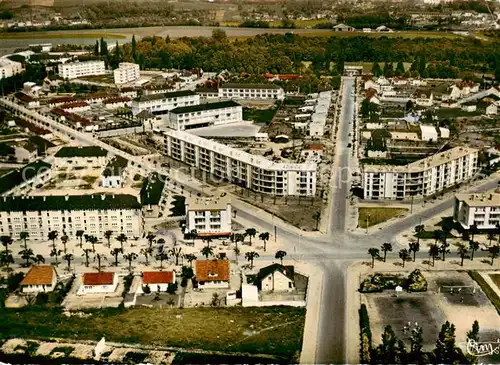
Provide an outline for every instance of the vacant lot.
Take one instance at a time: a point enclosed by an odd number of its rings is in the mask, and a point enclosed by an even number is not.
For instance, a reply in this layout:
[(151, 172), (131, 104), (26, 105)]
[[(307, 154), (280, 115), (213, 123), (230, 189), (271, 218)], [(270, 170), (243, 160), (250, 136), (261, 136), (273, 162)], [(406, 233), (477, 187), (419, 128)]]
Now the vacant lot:
[(359, 227), (362, 228), (371, 227), (403, 214), (409, 210), (405, 208), (384, 208), (360, 207), (358, 211), (359, 211), (358, 219)]
[(294, 356), (301, 348), (305, 313), (305, 309), (284, 307), (266, 308), (207, 308), (173, 309), (140, 308), (136, 309), (107, 309), (93, 312), (90, 318), (67, 317), (57, 310), (29, 308), (24, 310), (1, 310), (0, 339), (17, 337), (38, 339), (54, 337), (72, 339), (98, 340), (103, 336), (110, 341), (150, 344), (184, 348), (260, 354), (271, 354), (280, 359), (294, 361)]

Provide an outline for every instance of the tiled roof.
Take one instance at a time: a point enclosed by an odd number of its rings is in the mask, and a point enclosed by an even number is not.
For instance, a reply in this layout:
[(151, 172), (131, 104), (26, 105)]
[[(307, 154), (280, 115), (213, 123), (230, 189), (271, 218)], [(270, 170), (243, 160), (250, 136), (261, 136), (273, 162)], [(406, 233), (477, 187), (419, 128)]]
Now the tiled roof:
[(89, 286), (96, 285), (109, 285), (113, 284), (113, 281), (115, 273), (109, 272), (98, 272), (96, 273), (84, 273), (82, 279), (83, 285)]
[(229, 260), (196, 260), (196, 280), (201, 281), (229, 281)]
[(143, 272), (143, 284), (154, 284), (173, 283), (174, 281), (174, 272), (172, 271), (165, 271), (161, 272)]
[(53, 267), (49, 265), (43, 265), (39, 266), (32, 266), (24, 278), (19, 285), (51, 285), (55, 274), (55, 271)]
[(275, 264), (270, 265), (259, 270), (259, 273), (257, 274), (257, 278), (260, 282), (261, 281), (271, 274), (277, 271), (281, 272), (284, 275), (288, 278), (293, 281), (294, 279), (294, 266), (286, 266), (275, 263)]

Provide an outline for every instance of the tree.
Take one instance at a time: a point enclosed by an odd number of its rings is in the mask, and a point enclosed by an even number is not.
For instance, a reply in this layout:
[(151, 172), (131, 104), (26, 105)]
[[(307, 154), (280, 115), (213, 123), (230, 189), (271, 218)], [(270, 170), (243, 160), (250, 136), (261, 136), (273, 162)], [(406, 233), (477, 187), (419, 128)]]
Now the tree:
[(95, 56), (99, 56), (99, 42), (97, 39), (94, 47), (94, 54)]
[(427, 74), (426, 71), (426, 67), (427, 63), (424, 55), (421, 54), (419, 58), (418, 64), (418, 68), (417, 70), (419, 74), (422, 78), (425, 78)]
[(55, 248), (55, 240), (56, 240), (58, 236), (58, 232), (56, 231), (50, 231), (48, 234), (48, 239), (52, 241), (53, 247), (54, 250)]
[(192, 266), (192, 262), (196, 260), (197, 259), (196, 255), (195, 255), (191, 253), (189, 254), (185, 254), (184, 257), (186, 260), (190, 265), (191, 268)]
[(368, 251), (369, 255), (371, 255), (372, 263), (371, 262), (372, 269), (374, 266), (374, 262), (376, 257), (377, 259), (379, 256), (379, 249), (375, 248), (370, 248)]
[(362, 117), (364, 118), (368, 118), (370, 113), (370, 104), (371, 104), (369, 100), (365, 98), (361, 103), (361, 109), (360, 109)]
[(387, 252), (392, 252), (392, 244), (390, 243), (383, 243), (383, 245), (381, 247), (381, 251), (385, 253), (384, 254), (383, 261), (386, 262), (386, 258)]
[(227, 41), (227, 35), (225, 31), (221, 29), (217, 29), (217, 28), (212, 31), (212, 39), (218, 43), (223, 43)]
[(461, 266), (463, 266), (464, 259), (468, 253), (468, 249), (463, 244), (459, 244), (458, 247), (457, 252), (461, 259)]
[(238, 264), (238, 258), (240, 254), (241, 253), (239, 248), (238, 247), (234, 247), (233, 250), (233, 251), (235, 255), (236, 260), (236, 264)]
[(275, 258), (280, 260), (281, 265), (283, 265), (283, 258), (287, 255), (286, 251), (280, 250), (278, 250), (275, 254)]
[(30, 264), (30, 261), (34, 261), (35, 260), (35, 256), (33, 251), (34, 250), (25, 248), (19, 252), (19, 254), (24, 261), (25, 259), (25, 265), (27, 268)]
[(474, 241), (474, 236), (479, 232), (478, 227), (476, 223), (474, 223), (470, 226), (469, 230), (469, 234), (471, 241)]
[(388, 62), (385, 62), (384, 64), (383, 71), (383, 75), (386, 77), (392, 77), (394, 72), (393, 68), (393, 64)]
[(432, 263), (433, 267), (435, 263), (435, 258), (439, 256), (440, 251), (438, 246), (436, 244), (432, 244), (429, 249), (429, 255), (432, 259)]
[(182, 254), (182, 250), (179, 246), (179, 248), (175, 248), (175, 247), (171, 249), (170, 248), (169, 253), (176, 257), (175, 266), (179, 265), (179, 258), (180, 258)]
[(63, 251), (66, 255), (67, 251), (67, 242), (69, 241), (69, 237), (64, 233), (62, 237), (61, 235), (61, 239), (60, 237), (62, 244), (63, 242)]
[(108, 244), (109, 249), (111, 246), (110, 240), (113, 234), (113, 231), (111, 230), (107, 230), (106, 232), (105, 230), (104, 236), (107, 240)]
[(76, 237), (78, 237), (80, 241), (80, 248), (82, 248), (82, 244), (83, 244), (82, 240), (85, 232), (82, 230), (77, 230), (76, 233)]
[(421, 327), (417, 327), (412, 330), (412, 333), (410, 337), (410, 362), (408, 363), (421, 363), (422, 359), (423, 336), (423, 331)]
[(382, 73), (382, 68), (381, 68), (379, 63), (377, 62), (373, 62), (372, 66), (372, 70), (371, 70), (373, 75), (378, 78), (379, 77), (381, 76), (383, 72)]
[(321, 216), (321, 213), (318, 211), (317, 211), (313, 213), (312, 218), (315, 220), (316, 224), (316, 230), (318, 230), (320, 220)]
[(420, 249), (419, 242), (413, 240), (409, 242), (409, 251), (413, 253), (413, 261), (414, 263), (416, 258), (416, 254)]
[(125, 241), (126, 243), (128, 239), (127, 236), (123, 233), (122, 233), (116, 237), (115, 238), (119, 243), (120, 241), (121, 247), (122, 251), (123, 249), (123, 245)]
[(382, 342), (377, 349), (377, 353), (378, 361), (385, 364), (392, 364), (396, 363), (396, 349), (397, 339), (395, 334), (390, 325), (386, 326), (382, 335)]
[(123, 256), (126, 261), (128, 261), (129, 265), (129, 268), (128, 266), (130, 273), (132, 270), (132, 262), (138, 258), (138, 256), (137, 254), (132, 252), (133, 253), (126, 254)]
[(407, 112), (413, 110), (414, 106), (413, 102), (410, 98), (405, 105), (406, 111)]
[(446, 364), (451, 364), (455, 363), (456, 358), (455, 341), (455, 326), (447, 321), (442, 325), (441, 331), (438, 336), (436, 343), (436, 348), (434, 349), (434, 353), (437, 363)]
[(121, 61), (121, 55), (120, 48), (118, 42), (119, 41), (116, 41), (115, 50), (115, 62), (117, 66)]
[(470, 331), (467, 332), (467, 338), (476, 342), (480, 341), (479, 340), (479, 324), (477, 320), (475, 320)]
[(206, 242), (208, 248), (209, 246), (210, 248), (210, 243), (212, 242), (212, 238), (208, 237), (206, 237), (201, 240), (205, 242)]
[(88, 248), (84, 248), (86, 249), (83, 249), (83, 256), (85, 256), (85, 266), (88, 267), (89, 265), (89, 255), (92, 251), (92, 250)]
[(132, 38), (131, 47), (131, 54), (134, 61), (134, 62), (138, 62), (137, 61), (136, 44), (135, 33)]
[(343, 75), (344, 71), (345, 63), (345, 56), (343, 52), (339, 52), (338, 56), (337, 54), (336, 65), (336, 70), (339, 75)]
[(140, 250), (140, 252), (145, 258), (145, 265), (148, 266), (149, 264), (149, 258), (152, 254), (153, 250), (151, 247), (147, 247), (149, 248), (144, 248)]
[(118, 256), (123, 253), (123, 250), (120, 248), (115, 248), (110, 251), (110, 253), (113, 257), (114, 255), (115, 261), (115, 265), (117, 268), (118, 264)]
[(87, 235), (86, 239), (90, 244), (91, 242), (92, 248), (92, 250), (95, 254), (95, 243), (99, 242), (98, 241), (98, 238), (96, 236), (92, 235), (88, 236)]
[(42, 255), (38, 254), (35, 256), (34, 263), (37, 264), (41, 264), (45, 263), (45, 259)]
[(207, 260), (208, 258), (208, 257), (214, 255), (213, 248), (208, 246), (204, 246), (201, 251), (201, 253)]
[(489, 233), (487, 234), (487, 238), (489, 241), (489, 245), (490, 247), (493, 240), (494, 240), (496, 235), (493, 233)]
[(104, 57), (107, 57), (108, 55), (108, 48), (107, 43), (102, 37), (100, 40), (100, 55)]
[(8, 236), (4, 235), (6, 236), (1, 236), (0, 239), (1, 244), (4, 246), (4, 251), (6, 255), (9, 254), (9, 246), (12, 245), (13, 241), (13, 239), (9, 236)]
[(259, 257), (259, 255), (258, 253), (254, 251), (250, 251), (245, 253), (245, 258), (249, 261), (251, 266), (250, 265), (251, 270), (253, 267), (254, 259)]
[(146, 237), (147, 241), (148, 239), (149, 248), (152, 248), (152, 246), (156, 237), (156, 235), (151, 232), (148, 232), (147, 236)]
[(74, 258), (73, 254), (69, 253), (66, 253), (63, 257), (63, 258), (67, 263), (67, 268), (69, 272), (72, 269), (70, 268), (71, 262)]
[(95, 262), (96, 260), (98, 264), (97, 268), (99, 273), (101, 270), (101, 265), (102, 261), (106, 261), (107, 259), (105, 255), (99, 253), (95, 255), (94, 260)]
[(410, 254), (408, 250), (406, 249), (401, 249), (399, 252), (399, 256), (402, 260), (403, 264), (403, 269), (405, 266), (405, 262), (410, 258)]
[(489, 254), (489, 255), (491, 258), (491, 265), (493, 265), (494, 261), (495, 258), (498, 257), (500, 251), (500, 247), (496, 245), (488, 248)]
[(263, 232), (259, 234), (259, 239), (263, 241), (264, 245), (264, 251), (266, 251), (266, 244), (270, 237), (270, 236), (269, 232)]
[(163, 252), (156, 255), (155, 258), (158, 261), (160, 261), (160, 269), (163, 269), (163, 261), (168, 260), (169, 258), (168, 254), (167, 254)]
[(417, 225), (415, 228), (416, 235), (417, 239), (417, 243), (419, 244), (421, 232), (422, 234), (425, 231), (424, 226), (425, 225)]
[(21, 231), (23, 232), (20, 232), (20, 239), (23, 240), (24, 244), (24, 248), (26, 251), (27, 247), (27, 240), (29, 237), (29, 233), (25, 231)]
[[(441, 244), (439, 248), (439, 250), (442, 255), (442, 260), (445, 261), (445, 255), (451, 251), (448, 249), (449, 245), (444, 239)], [(444, 233), (443, 231), (443, 237), (447, 236), (446, 235), (445, 231)]]
[(9, 270), (10, 272), (10, 264), (14, 264), (15, 261), (14, 260), (13, 256), (7, 251), (4, 251), (0, 252), (0, 265), (1, 267), (5, 266), (8, 272)]
[(251, 247), (252, 243), (252, 237), (255, 237), (257, 233), (257, 230), (254, 228), (249, 228), (245, 230), (246, 235), (250, 237), (249, 244)]
[(396, 76), (400, 76), (404, 74), (405, 72), (405, 70), (403, 62), (399, 61), (397, 64), (396, 68), (395, 73)]
[(236, 233), (234, 236), (234, 240), (237, 248), (238, 246), (238, 242), (242, 242), (243, 244), (245, 236), (245, 235), (240, 233)]
[(54, 247), (51, 251), (50, 254), (51, 257), (55, 257), (55, 265), (57, 266), (59, 264), (58, 257), (62, 254), (62, 250), (58, 250), (58, 249)]
[(472, 240), (470, 240), (469, 243), (469, 247), (471, 251), (471, 260), (472, 262), (474, 258), (474, 254), (479, 248), (479, 244), (476, 242)]

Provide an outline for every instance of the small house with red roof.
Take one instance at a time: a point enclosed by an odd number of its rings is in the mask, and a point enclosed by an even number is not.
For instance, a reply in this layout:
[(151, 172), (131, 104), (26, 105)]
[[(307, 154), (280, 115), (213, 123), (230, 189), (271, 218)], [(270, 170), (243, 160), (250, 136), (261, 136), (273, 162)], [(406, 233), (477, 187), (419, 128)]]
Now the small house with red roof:
[(142, 282), (138, 288), (137, 293), (143, 293), (144, 291), (143, 289), (146, 285), (150, 287), (151, 292), (163, 292), (167, 291), (168, 285), (176, 282), (176, 275), (174, 271), (151, 271), (147, 272), (142, 272)]
[(92, 272), (90, 273), (84, 273), (81, 278), (81, 284), (78, 290), (77, 294), (80, 295), (91, 294), (95, 294), (112, 293), (116, 291), (118, 284), (118, 277), (117, 273), (111, 272)]
[(229, 260), (197, 260), (195, 266), (195, 273), (197, 282), (199, 288), (211, 289), (212, 288), (220, 289), (221, 288), (230, 288), (230, 279)]

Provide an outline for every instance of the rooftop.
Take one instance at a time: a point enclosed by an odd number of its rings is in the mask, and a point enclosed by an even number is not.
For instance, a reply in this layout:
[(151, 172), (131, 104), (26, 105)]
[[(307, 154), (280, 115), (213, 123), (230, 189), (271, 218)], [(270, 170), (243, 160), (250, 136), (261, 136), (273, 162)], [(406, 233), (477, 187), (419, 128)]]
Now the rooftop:
[(231, 198), (227, 195), (219, 197), (187, 197), (185, 203), (188, 207), (187, 209), (192, 211), (209, 210), (224, 210), (228, 207), (226, 206), (231, 203)]
[(167, 99), (178, 97), (181, 97), (195, 95), (197, 94), (193, 91), (189, 90), (180, 90), (182, 91), (178, 91), (166, 93), (162, 93), (150, 95), (142, 95), (141, 97), (134, 99), (134, 101), (143, 102), (158, 100)]
[(195, 265), (196, 271), (196, 281), (229, 281), (229, 260), (197, 260)]
[(294, 280), (294, 266), (286, 266), (279, 264), (275, 263), (273, 264), (260, 269), (257, 275), (257, 279), (258, 281), (262, 281), (264, 279), (269, 275), (277, 271), (281, 272), (283, 274), (291, 280)]
[(217, 102), (212, 103), (208, 103), (190, 106), (175, 108), (169, 112), (175, 114), (180, 114), (194, 112), (210, 110), (226, 108), (237, 107), (241, 105), (231, 100), (227, 101)]
[(155, 173), (151, 173), (144, 182), (140, 193), (141, 201), (142, 205), (156, 205), (160, 202), (166, 179), (166, 177), (162, 175)]
[(281, 87), (275, 84), (271, 83), (264, 83), (260, 84), (252, 83), (244, 84), (246, 83), (226, 83), (228, 84), (224, 84), (219, 87), (221, 89), (281, 89)]
[(46, 171), (50, 170), (51, 164), (41, 161), (36, 161), (26, 165), (23, 168), (14, 170), (0, 178), (0, 194), (3, 194), (11, 190), (22, 183), (30, 180), (34, 177)]
[(88, 194), (84, 195), (70, 195), (63, 196), (59, 195), (39, 196), (11, 196), (0, 198), (0, 211), (5, 211), (9, 212), (18, 211), (51, 211), (74, 210), (90, 210), (139, 209), (141, 206), (134, 195), (123, 194)]
[(82, 281), (83, 285), (89, 286), (100, 285), (112, 285), (114, 280), (114, 277), (115, 273), (111, 272), (99, 272), (95, 273), (84, 273), (82, 276)]
[(143, 272), (142, 280), (143, 284), (154, 284), (173, 283), (175, 278), (175, 275), (173, 271), (162, 271), (160, 272)]
[(456, 199), (462, 201), (471, 207), (484, 207), (495, 206), (500, 207), (500, 193), (496, 192), (494, 193), (490, 193), (468, 194), (456, 194)]
[(55, 157), (65, 158), (80, 157), (106, 157), (108, 152), (104, 149), (100, 147), (92, 146), (69, 146), (67, 147), (61, 147), (55, 155)]
[(51, 285), (56, 274), (54, 268), (50, 265), (41, 265), (39, 266), (32, 266), (24, 278), (19, 285)]

